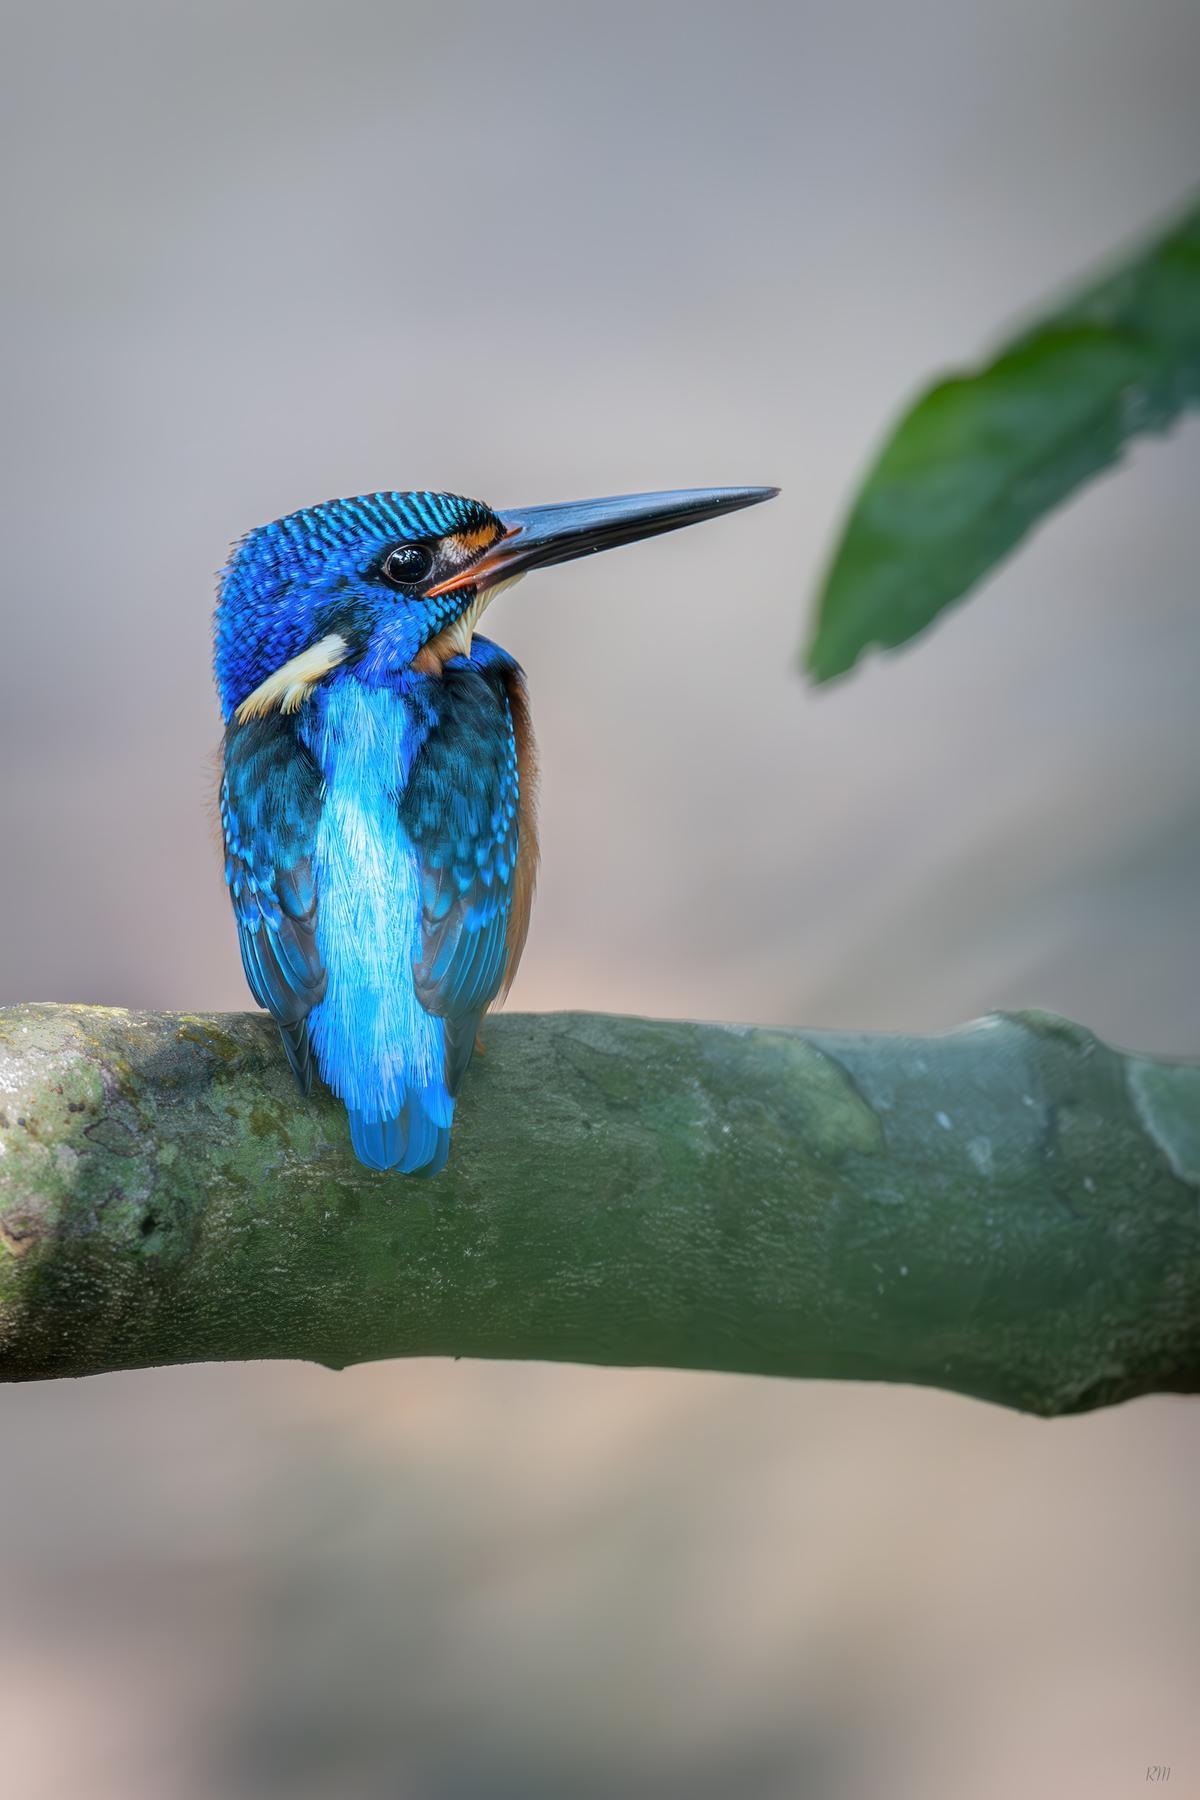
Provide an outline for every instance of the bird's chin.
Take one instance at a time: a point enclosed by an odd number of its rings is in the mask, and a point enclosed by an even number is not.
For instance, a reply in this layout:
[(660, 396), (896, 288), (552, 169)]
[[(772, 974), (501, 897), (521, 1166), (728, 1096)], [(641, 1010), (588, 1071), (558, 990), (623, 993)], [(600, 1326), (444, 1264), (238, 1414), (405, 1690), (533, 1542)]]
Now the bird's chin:
[(418, 672), (439, 675), (446, 662), (458, 657), (470, 658), (474, 633), (483, 614), (496, 596), (522, 579), (522, 573), (518, 573), (476, 592), (461, 613), (422, 648), (414, 659), (412, 665)]

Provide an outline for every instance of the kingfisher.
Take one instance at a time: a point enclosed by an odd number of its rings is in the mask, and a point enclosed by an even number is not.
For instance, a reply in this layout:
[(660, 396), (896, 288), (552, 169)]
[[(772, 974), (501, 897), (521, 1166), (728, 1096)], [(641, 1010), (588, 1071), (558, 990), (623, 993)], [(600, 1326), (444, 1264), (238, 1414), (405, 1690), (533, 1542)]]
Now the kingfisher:
[(220, 578), (214, 628), (215, 672), (225, 729), (220, 804), (228, 883), (246, 978), (256, 1001), (273, 1016), (301, 1091), (310, 1092), (315, 1069), (346, 1109), (353, 1152), (371, 1169), (436, 1176), (447, 1160), (455, 1102), (485, 1010), (511, 986), (525, 943), (537, 870), (536, 754), (524, 676), (516, 660), (477, 629), (492, 599), (527, 572), (672, 530), (769, 499), (775, 488), (745, 487), (650, 493), (502, 510), (448, 492), (384, 491), (312, 505), (250, 532), (237, 544)]

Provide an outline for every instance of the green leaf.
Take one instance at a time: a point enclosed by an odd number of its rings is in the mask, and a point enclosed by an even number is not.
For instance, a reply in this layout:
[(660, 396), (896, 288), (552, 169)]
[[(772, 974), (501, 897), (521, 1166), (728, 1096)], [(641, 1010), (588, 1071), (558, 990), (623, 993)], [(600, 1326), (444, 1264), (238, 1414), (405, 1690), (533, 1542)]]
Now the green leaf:
[(1047, 513), (1091, 477), (1116, 461), (1131, 437), (1165, 429), (1200, 396), (1200, 210), (1195, 211), (1121, 269), (1027, 330), (981, 370), (944, 379), (925, 393), (899, 422), (857, 497), (820, 595), (806, 666), (818, 682), (843, 674), (872, 646), (895, 647), (924, 630), (944, 609), (965, 595)]

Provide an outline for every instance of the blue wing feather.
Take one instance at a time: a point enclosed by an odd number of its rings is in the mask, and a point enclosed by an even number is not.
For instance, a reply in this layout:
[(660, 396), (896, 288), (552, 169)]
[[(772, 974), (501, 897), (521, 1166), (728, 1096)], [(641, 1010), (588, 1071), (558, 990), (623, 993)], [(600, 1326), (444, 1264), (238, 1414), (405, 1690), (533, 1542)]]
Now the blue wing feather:
[(325, 974), (316, 944), (316, 898), (311, 859), (321, 800), (321, 775), (308, 749), (300, 743), (290, 720), (276, 717), (228, 727), (220, 813), (226, 849), (226, 877), (233, 903), (245, 973), (256, 1000), (276, 1019), (289, 1061), (304, 1092), (311, 1087), (312, 1065), (307, 1016), (325, 992)]
[(421, 1005), (445, 1021), (447, 1086), (453, 1095), (470, 1060), (479, 1018), (502, 985), (508, 960), (508, 936), (519, 841), (519, 777), (513, 719), (505, 681), (516, 665), (494, 646), (477, 639), (475, 658), (447, 663), (438, 686), (436, 723), (414, 764), (404, 796), (401, 818), (420, 859), (422, 875), (422, 949), (413, 974)]

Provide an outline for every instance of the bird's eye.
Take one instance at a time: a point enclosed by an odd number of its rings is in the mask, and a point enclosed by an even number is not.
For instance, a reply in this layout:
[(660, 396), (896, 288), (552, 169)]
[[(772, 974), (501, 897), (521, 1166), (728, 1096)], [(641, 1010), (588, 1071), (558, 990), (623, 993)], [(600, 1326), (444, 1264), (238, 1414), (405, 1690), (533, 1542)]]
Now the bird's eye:
[(379, 570), (383, 579), (396, 588), (409, 588), (418, 586), (426, 580), (432, 571), (434, 560), (433, 552), (426, 546), (419, 544), (402, 544), (389, 551)]

